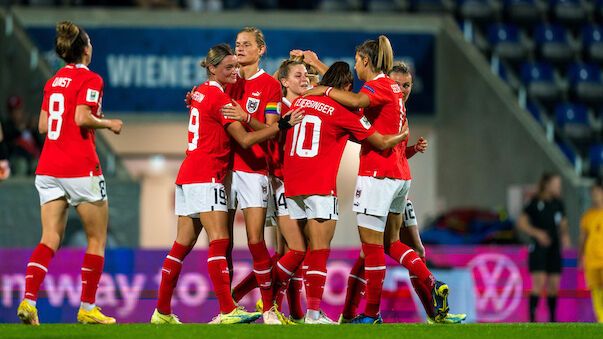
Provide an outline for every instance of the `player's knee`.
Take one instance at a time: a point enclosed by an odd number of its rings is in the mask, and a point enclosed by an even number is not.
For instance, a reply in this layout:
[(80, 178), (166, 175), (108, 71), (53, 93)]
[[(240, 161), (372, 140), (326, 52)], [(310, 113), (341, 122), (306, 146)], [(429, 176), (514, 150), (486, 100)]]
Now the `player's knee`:
[(52, 232), (43, 232), (42, 237), (40, 243), (41, 243), (47, 246), (56, 252), (60, 247), (60, 245), (62, 241), (62, 235), (57, 233)]

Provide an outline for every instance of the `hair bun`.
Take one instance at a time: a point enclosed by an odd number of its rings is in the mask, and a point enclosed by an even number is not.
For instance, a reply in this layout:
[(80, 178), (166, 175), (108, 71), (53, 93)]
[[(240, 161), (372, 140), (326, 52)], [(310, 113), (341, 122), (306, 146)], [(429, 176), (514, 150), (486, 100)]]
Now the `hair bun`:
[(58, 38), (63, 39), (69, 42), (69, 43), (73, 43), (79, 34), (79, 28), (74, 24), (70, 21), (64, 21), (60, 23), (59, 23), (56, 28)]
[(207, 68), (208, 66), (206, 59), (202, 59), (200, 62), (200, 66), (203, 68)]

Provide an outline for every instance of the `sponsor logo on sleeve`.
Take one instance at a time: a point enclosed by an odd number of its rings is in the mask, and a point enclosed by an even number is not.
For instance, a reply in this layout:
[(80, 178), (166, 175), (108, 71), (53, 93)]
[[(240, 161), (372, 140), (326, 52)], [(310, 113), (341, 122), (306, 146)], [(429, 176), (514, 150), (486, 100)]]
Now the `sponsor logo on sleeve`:
[(365, 84), (363, 87), (363, 88), (368, 90), (372, 93), (375, 93), (375, 90), (368, 85)]
[(370, 130), (371, 124), (366, 116), (363, 116), (360, 120), (360, 122), (364, 128), (365, 127), (368, 131), (369, 128)]
[(99, 91), (91, 89), (87, 89), (86, 101), (89, 102), (91, 102), (98, 103), (99, 97)]

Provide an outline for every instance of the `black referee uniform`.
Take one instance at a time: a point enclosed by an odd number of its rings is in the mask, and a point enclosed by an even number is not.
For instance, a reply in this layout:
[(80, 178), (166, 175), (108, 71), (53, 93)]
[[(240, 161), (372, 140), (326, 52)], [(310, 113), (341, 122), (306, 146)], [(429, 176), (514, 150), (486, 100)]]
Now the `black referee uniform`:
[(529, 272), (543, 271), (550, 274), (560, 274), (562, 265), (561, 246), (559, 232), (560, 224), (565, 215), (563, 203), (559, 200), (555, 199), (548, 201), (542, 201), (537, 198), (533, 198), (523, 211), (528, 217), (531, 225), (536, 228), (545, 231), (551, 240), (551, 244), (547, 247), (542, 246), (535, 238), (530, 238), (529, 255)]

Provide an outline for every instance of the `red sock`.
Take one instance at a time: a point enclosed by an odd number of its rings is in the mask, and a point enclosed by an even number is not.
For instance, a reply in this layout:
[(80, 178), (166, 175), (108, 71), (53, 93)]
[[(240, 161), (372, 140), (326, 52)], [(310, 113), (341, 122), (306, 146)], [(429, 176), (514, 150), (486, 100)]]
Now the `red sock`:
[(176, 242), (175, 241), (162, 266), (162, 273), (157, 304), (157, 308), (160, 313), (167, 315), (172, 314), (171, 303), (173, 292), (177, 284), (183, 261), (187, 254), (192, 250), (192, 246), (184, 246)]
[(347, 286), (345, 302), (343, 312), (343, 316), (348, 319), (356, 318), (356, 310), (364, 294), (366, 284), (364, 267), (365, 259), (359, 256), (352, 268), (348, 280), (348, 286)]
[(399, 241), (396, 241), (390, 245), (389, 253), (388, 254), (406, 268), (407, 268), (410, 274), (415, 276), (429, 288), (430, 292), (435, 283), (435, 278), (427, 268), (424, 263), (414, 250)]
[(290, 281), (289, 285), (287, 289), (287, 298), (291, 317), (295, 319), (302, 319), (304, 316), (304, 312), (302, 308), (301, 299), (301, 295), (303, 287), (302, 269), (298, 268), (295, 272)]
[(305, 256), (305, 252), (293, 250), (289, 250), (276, 264), (275, 269), (276, 273), (275, 288), (276, 292), (274, 296), (275, 301), (279, 308), (280, 311), (283, 299), (286, 293), (290, 280), (301, 264)]
[(256, 244), (248, 244), (253, 260), (253, 266), (256, 280), (260, 289), (263, 305), (263, 311), (266, 312), (272, 307), (273, 302), (272, 279), (272, 262), (264, 241)]
[(96, 293), (103, 269), (104, 263), (104, 257), (102, 256), (85, 253), (84, 257), (81, 272), (82, 287), (81, 296), (81, 302), (92, 304), (96, 303), (95, 302)]
[(432, 305), (431, 292), (416, 276), (410, 275), (410, 280), (413, 287), (422, 304), (427, 315), (431, 318), (435, 317), (434, 309)]
[(232, 288), (231, 283), (232, 285), (233, 275), (234, 275), (233, 262), (232, 253), (234, 245), (234, 241), (229, 239), (229, 243), (227, 248), (226, 255), (227, 265), (229, 273), (229, 287)]
[(39, 243), (31, 256), (26, 270), (25, 283), (25, 299), (36, 301), (39, 289), (48, 270), (48, 265), (54, 254), (54, 251), (44, 244)]
[(381, 294), (386, 271), (384, 249), (382, 245), (378, 245), (363, 243), (362, 245), (362, 249), (365, 255), (365, 273), (366, 279), (367, 301), (365, 310), (365, 314), (370, 317), (375, 317), (379, 315)]
[(246, 295), (258, 286), (253, 269), (240, 283), (235, 286), (232, 292), (232, 296), (235, 301), (238, 302)]
[(227, 239), (221, 239), (210, 242), (209, 246), (208, 263), (208, 272), (213, 285), (215, 293), (220, 305), (220, 312), (224, 314), (230, 313), (236, 308), (230, 292), (230, 278), (226, 256), (229, 240)]
[(322, 249), (320, 250), (313, 250), (309, 251), (307, 258), (308, 267), (305, 280), (306, 285), (308, 309), (317, 311), (319, 310), (327, 275), (327, 270), (326, 265), (330, 251), (329, 249)]

